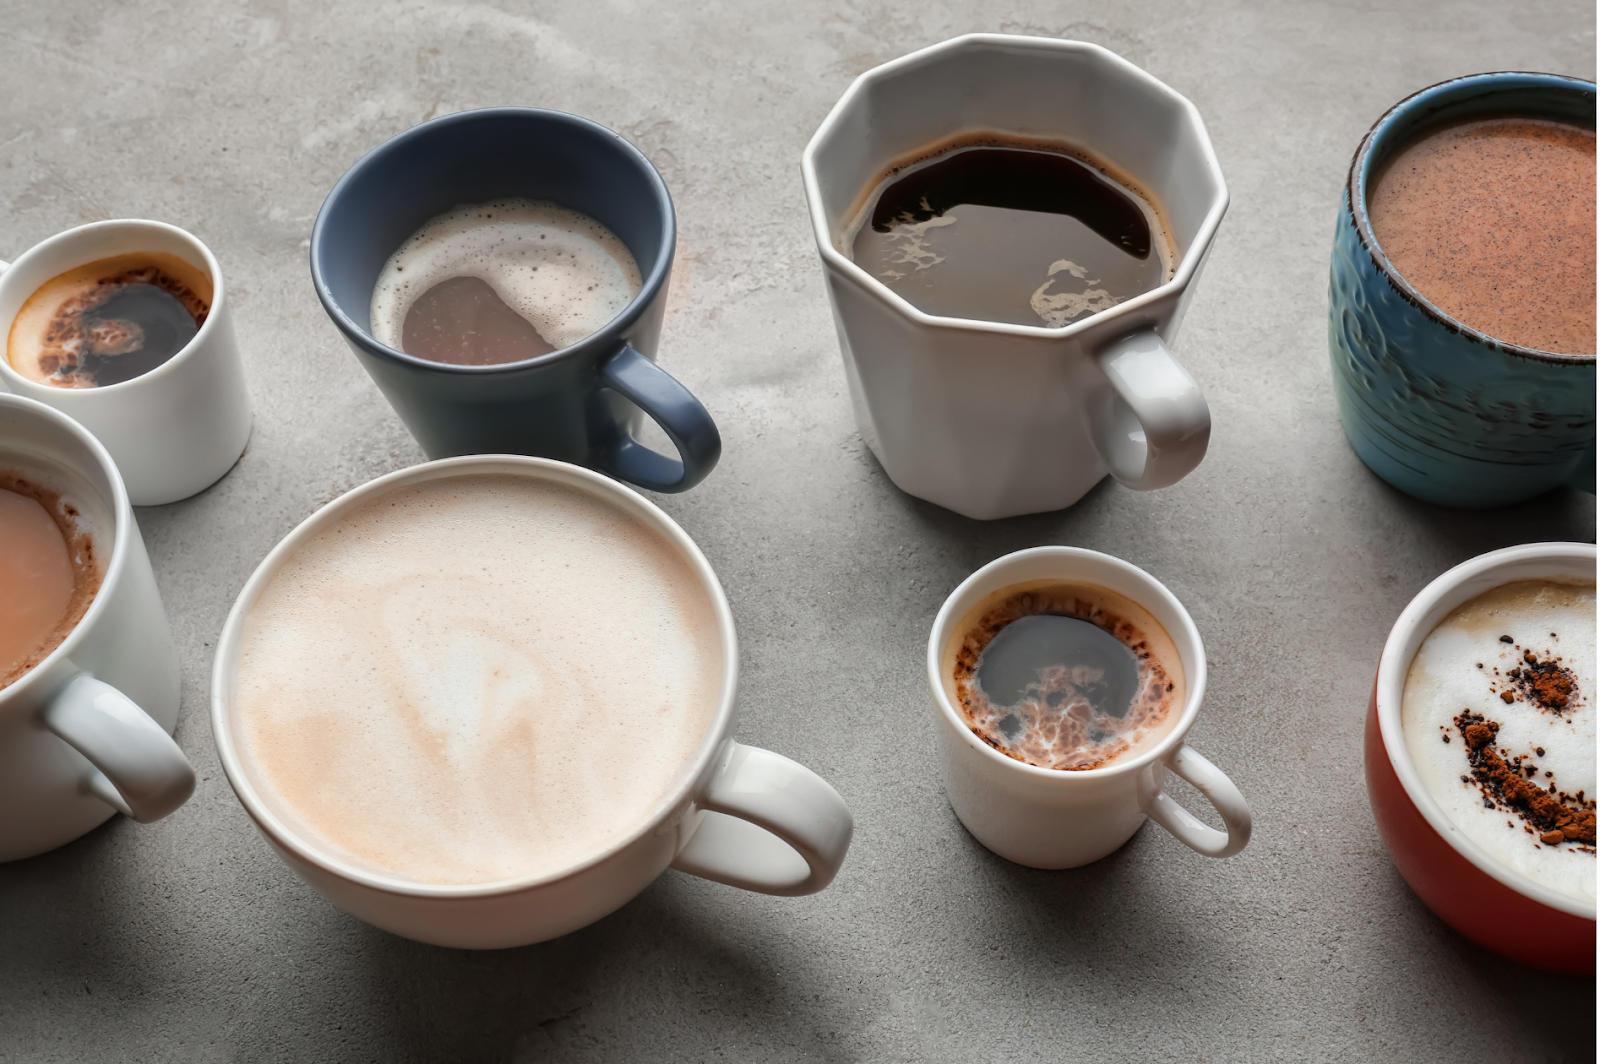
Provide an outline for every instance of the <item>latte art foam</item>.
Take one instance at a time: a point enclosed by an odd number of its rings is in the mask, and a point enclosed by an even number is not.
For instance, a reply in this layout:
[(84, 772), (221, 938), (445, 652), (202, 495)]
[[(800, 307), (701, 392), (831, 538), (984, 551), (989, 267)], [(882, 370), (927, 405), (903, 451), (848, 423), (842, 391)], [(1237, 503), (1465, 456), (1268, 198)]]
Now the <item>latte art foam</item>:
[(677, 548), (610, 504), (574, 489), (508, 475), (473, 475), (401, 488), (365, 503), (301, 547), (269, 583), (244, 624), (235, 709), (243, 754), (255, 786), (269, 807), (316, 847), (370, 871), (431, 884), (484, 884), (558, 873), (618, 843), (657, 811), (698, 749), (719, 705), (723, 666), (715, 609)]
[(1593, 902), (1596, 896), (1595, 806), (1596, 782), (1596, 716), (1593, 702), (1596, 673), (1595, 585), (1533, 580), (1503, 584), (1467, 602), (1440, 622), (1421, 645), (1407, 673), (1399, 714), (1406, 747), (1424, 785), (1456, 827), (1501, 863), (1577, 900)]
[(506, 307), (526, 321), (553, 350), (568, 347), (601, 328), (623, 311), (643, 287), (639, 270), (626, 246), (605, 226), (583, 214), (546, 202), (512, 198), (475, 205), (461, 206), (429, 220), (388, 259), (375, 286), (370, 307), (370, 324), (375, 340), (404, 351), (407, 317), (415, 304), (437, 286), (456, 279), (475, 279), (486, 284)]

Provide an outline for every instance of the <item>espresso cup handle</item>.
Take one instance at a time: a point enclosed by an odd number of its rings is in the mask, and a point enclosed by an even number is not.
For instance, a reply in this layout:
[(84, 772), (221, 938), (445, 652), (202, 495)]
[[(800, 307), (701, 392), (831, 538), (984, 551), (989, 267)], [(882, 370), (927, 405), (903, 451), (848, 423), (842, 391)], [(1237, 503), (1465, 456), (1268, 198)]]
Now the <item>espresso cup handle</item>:
[(1237, 854), (1248, 844), (1252, 831), (1252, 814), (1240, 791), (1227, 775), (1187, 745), (1181, 745), (1164, 759), (1168, 769), (1200, 790), (1224, 821), (1226, 831), (1218, 831), (1202, 822), (1162, 790), (1153, 767), (1144, 769), (1139, 778), (1139, 801), (1143, 811), (1182, 842), (1204, 856), (1222, 858)]
[(604, 363), (599, 370), (603, 381), (643, 410), (661, 427), (680, 453), (678, 461), (664, 456), (642, 445), (623, 432), (602, 457), (604, 471), (640, 487), (667, 493), (684, 492), (704, 479), (716, 465), (721, 451), (720, 435), (709, 413), (694, 395), (667, 372), (627, 344), (623, 349)]
[(674, 868), (706, 879), (769, 895), (796, 896), (816, 893), (830, 884), (841, 866), (853, 834), (853, 818), (836, 790), (809, 769), (779, 754), (729, 741), (723, 747), (701, 806), (698, 824), (672, 864)]
[(1208, 406), (1197, 384), (1171, 354), (1161, 337), (1151, 329), (1119, 339), (1099, 352), (1095, 359), (1110, 384), (1090, 407), (1091, 435), (1096, 449), (1117, 481), (1136, 490), (1151, 490), (1172, 485), (1196, 468), (1206, 454), (1211, 422)]
[(92, 794), (138, 822), (147, 823), (166, 817), (186, 802), (195, 789), (195, 772), (176, 742), (146, 713), (119, 690), (82, 672), (61, 689), (42, 714), (45, 726), (87, 758), (95, 768), (86, 785)]

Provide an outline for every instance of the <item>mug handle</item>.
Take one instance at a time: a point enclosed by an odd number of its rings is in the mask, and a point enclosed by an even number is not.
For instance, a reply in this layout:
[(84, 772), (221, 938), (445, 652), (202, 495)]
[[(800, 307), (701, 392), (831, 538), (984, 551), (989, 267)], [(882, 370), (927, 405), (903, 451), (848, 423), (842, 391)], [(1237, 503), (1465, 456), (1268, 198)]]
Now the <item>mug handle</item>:
[(1198, 467), (1207, 450), (1211, 423), (1208, 405), (1195, 381), (1172, 356), (1162, 339), (1154, 330), (1143, 330), (1116, 341), (1096, 354), (1097, 363), (1110, 384), (1090, 407), (1091, 436), (1096, 449), (1118, 482), (1137, 490), (1150, 490), (1170, 486)]
[(1219, 831), (1205, 824), (1161, 790), (1153, 767), (1143, 770), (1139, 780), (1139, 802), (1143, 811), (1182, 842), (1204, 856), (1222, 858), (1237, 854), (1248, 844), (1252, 831), (1252, 814), (1241, 793), (1231, 779), (1208, 760), (1185, 744), (1180, 746), (1165, 758), (1167, 768), (1200, 790), (1221, 817), (1226, 830)]
[(89, 792), (141, 824), (159, 820), (183, 805), (195, 790), (195, 772), (176, 742), (144, 711), (118, 689), (81, 672), (59, 691), (42, 714), (45, 726), (90, 761), (94, 769), (87, 782)]
[(844, 802), (832, 786), (804, 766), (775, 753), (729, 740), (724, 746), (700, 805), (700, 822), (672, 863), (674, 869), (735, 887), (771, 895), (798, 896), (819, 892), (833, 881), (846, 855), (853, 833), (853, 819)]
[(660, 426), (678, 450), (679, 459), (668, 458), (636, 442), (624, 431), (601, 457), (603, 470), (635, 485), (660, 492), (675, 493), (688, 490), (705, 478), (717, 464), (721, 450), (720, 434), (707, 410), (692, 393), (663, 369), (627, 344), (600, 366), (602, 381), (638, 406)]

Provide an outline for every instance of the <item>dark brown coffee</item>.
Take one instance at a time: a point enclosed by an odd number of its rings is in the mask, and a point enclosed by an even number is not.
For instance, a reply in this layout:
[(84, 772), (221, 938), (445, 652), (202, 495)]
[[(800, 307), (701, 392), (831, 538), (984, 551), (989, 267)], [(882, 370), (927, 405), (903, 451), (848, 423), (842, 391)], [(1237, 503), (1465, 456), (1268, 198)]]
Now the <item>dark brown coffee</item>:
[(1453, 125), (1430, 132), (1400, 150), (1379, 175), (1368, 199), (1369, 217), (1379, 245), (1401, 276), (1423, 297), (1450, 316), (1491, 337), (1528, 348), (1566, 354), (1596, 353), (1596, 132), (1550, 120), (1508, 116)]
[(925, 154), (920, 160), (892, 168), (874, 193), (848, 248), (855, 262), (922, 311), (935, 315), (1059, 328), (1158, 287), (1171, 278), (1171, 257), (1164, 225), (1151, 199), (1112, 177), (1109, 166), (1087, 155), (1051, 143), (968, 137)]
[(64, 388), (102, 387), (134, 379), (164, 364), (189, 345), (208, 316), (214, 292), (206, 274), (179, 257), (163, 253), (135, 253), (94, 261), (52, 278), (31, 295), (14, 318), (7, 342), (6, 357), (15, 371), (39, 383)]
[(1099, 768), (1153, 746), (1175, 726), (1187, 695), (1175, 645), (1159, 623), (1134, 602), (1103, 587), (1052, 581), (1010, 586), (989, 597), (964, 619), (949, 678), (957, 708), (977, 737), (1007, 755), (1043, 768), (1078, 770)]

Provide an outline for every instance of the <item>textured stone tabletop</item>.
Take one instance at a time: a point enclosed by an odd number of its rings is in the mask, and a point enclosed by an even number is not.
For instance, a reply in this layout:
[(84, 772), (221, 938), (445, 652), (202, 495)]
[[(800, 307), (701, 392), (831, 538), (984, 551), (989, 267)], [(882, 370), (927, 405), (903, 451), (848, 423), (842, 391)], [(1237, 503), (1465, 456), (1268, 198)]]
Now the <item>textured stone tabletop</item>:
[[(1594, 540), (1594, 497), (1561, 492), (1506, 511), (1459, 514), (1409, 500), (1370, 475), (1345, 443), (1334, 408), (1326, 346), (1327, 262), (1341, 182), (1358, 139), (1389, 104), (1453, 75), (1508, 68), (1595, 76), (1594, 5), (1584, 2), (1271, 3), (803, 0), (739, 4), (581, 0), (468, 4), (269, 0), (179, 3), (8, 2), (0, 35), (0, 258), (80, 222), (143, 216), (182, 225), (210, 244), (228, 277), (255, 408), (254, 436), (235, 470), (199, 497), (138, 513), (180, 649), (185, 686), (177, 738), (202, 777), (191, 803), (152, 827), (117, 818), (66, 848), (0, 867), (0, 1061), (1361, 1061), (1580, 1061), (1594, 1057), (1595, 985), (1507, 966), (1447, 930), (1404, 886), (1379, 841), (1364, 791), (1359, 743), (1373, 672), (1387, 628), (1410, 597), (1442, 570), (1488, 549), (1534, 539)], [(670, 871), (617, 914), (556, 942), (497, 953), (451, 951), (409, 943), (335, 911), (268, 853), (220, 771), (207, 714), (212, 648), (234, 596), (271, 545), (322, 502), (423, 456), (325, 318), (308, 281), (307, 242), (320, 201), (349, 164), (388, 136), (435, 115), (499, 103), (567, 109), (618, 129), (654, 160), (674, 193), (682, 232), (660, 360), (702, 398), (724, 433), (723, 463), (699, 489), (658, 500), (699, 543), (726, 585), (743, 646), (741, 739), (790, 755), (831, 779), (856, 813), (856, 842), (834, 887), (809, 899), (760, 897)], [(857, 438), (800, 184), (799, 151), (855, 74), (905, 52), (974, 29), (1083, 39), (1107, 46), (1192, 98), (1209, 126), (1233, 199), (1176, 349), (1209, 397), (1215, 426), (1209, 457), (1179, 486), (1141, 495), (1107, 481), (1066, 512), (979, 524), (901, 494)], [(1087, 546), (1128, 558), (1171, 586), (1196, 618), (1211, 657), (1210, 695), (1190, 741), (1234, 778), (1257, 813), (1253, 845), (1230, 861), (1207, 861), (1150, 825), (1114, 856), (1074, 872), (1038, 872), (998, 860), (966, 835), (942, 796), (922, 669), (923, 643), (940, 600), (976, 566), (1012, 550), (1046, 542)]]

